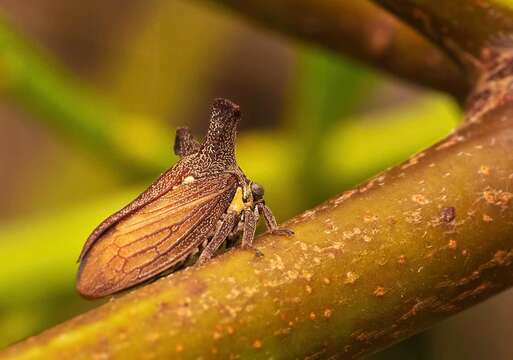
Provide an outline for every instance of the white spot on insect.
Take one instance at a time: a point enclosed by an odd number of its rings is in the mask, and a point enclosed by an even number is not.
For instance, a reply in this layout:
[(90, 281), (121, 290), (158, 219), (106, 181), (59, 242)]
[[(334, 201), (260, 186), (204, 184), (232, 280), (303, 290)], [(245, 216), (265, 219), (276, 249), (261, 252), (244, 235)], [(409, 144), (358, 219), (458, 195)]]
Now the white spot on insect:
[(182, 184), (183, 185), (189, 184), (195, 181), (195, 178), (192, 176), (188, 176), (183, 179)]

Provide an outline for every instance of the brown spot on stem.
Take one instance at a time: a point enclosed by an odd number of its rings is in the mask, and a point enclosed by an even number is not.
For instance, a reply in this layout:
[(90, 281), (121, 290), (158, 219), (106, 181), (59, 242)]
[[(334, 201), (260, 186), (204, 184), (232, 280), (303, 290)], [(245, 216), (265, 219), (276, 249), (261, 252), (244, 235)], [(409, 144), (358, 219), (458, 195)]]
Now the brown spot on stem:
[(490, 191), (484, 191), (483, 193), (483, 197), (488, 203), (493, 204), (495, 203), (496, 199), (494, 192)]
[(478, 173), (485, 176), (489, 176), (491, 172), (491, 171), (489, 167), (484, 165), (481, 165), (478, 171)]
[(508, 192), (500, 190), (490, 189), (483, 191), (483, 197), (486, 202), (490, 204), (499, 206), (503, 207), (507, 207), (509, 203), (513, 198), (513, 193)]
[(359, 277), (360, 276), (355, 273), (350, 271), (346, 273), (346, 279), (344, 280), (344, 284), (353, 284), (357, 281)]
[(484, 222), (489, 223), (493, 221), (493, 218), (490, 216), (486, 214), (484, 214), (482, 218)]
[(441, 216), (441, 220), (446, 223), (450, 223), (451, 222), (455, 219), (456, 215), (456, 209), (453, 207), (446, 207), (442, 209)]
[(379, 286), (374, 290), (373, 294), (377, 297), (383, 297), (386, 293), (387, 292), (385, 288), (381, 286)]
[(326, 319), (327, 317), (327, 319), (331, 317), (333, 312), (332, 309), (328, 308), (326, 309), (325, 309), (323, 314)]
[(508, 205), (511, 200), (513, 199), (513, 193), (507, 192), (502, 192), (499, 197), (499, 198), (500, 205)]
[(429, 203), (430, 202), (424, 195), (420, 194), (415, 194), (411, 196), (412, 201), (413, 201), (421, 205), (425, 205)]

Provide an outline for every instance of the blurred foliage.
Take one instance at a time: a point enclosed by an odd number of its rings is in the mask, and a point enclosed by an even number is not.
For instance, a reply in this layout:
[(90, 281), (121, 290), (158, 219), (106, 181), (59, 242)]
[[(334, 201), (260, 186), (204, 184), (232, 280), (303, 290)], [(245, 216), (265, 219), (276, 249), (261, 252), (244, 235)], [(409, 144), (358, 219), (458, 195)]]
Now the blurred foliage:
[(124, 115), (105, 104), (86, 90), (84, 86), (75, 82), (67, 72), (61, 69), (44, 55), (30, 47), (25, 40), (15, 34), (5, 20), (0, 20), (0, 92), (13, 99), (25, 109), (35, 113), (35, 118), (57, 131), (70, 142), (79, 144), (94, 152), (100, 158), (112, 165), (117, 164), (118, 168), (128, 175), (137, 175), (146, 174), (156, 167), (164, 163), (162, 155), (169, 146), (165, 137), (165, 129), (146, 115)]
[[(53, 162), (38, 166), (38, 176), (23, 184), (28, 195), (19, 198), (27, 207), (46, 208), (41, 214), (26, 216), (0, 224), (0, 346), (13, 342), (98, 304), (81, 300), (74, 291), (75, 261), (85, 238), (94, 226), (106, 216), (122, 206), (148, 185), (154, 176), (175, 161), (171, 151), (174, 125), (187, 125), (180, 119), (193, 112), (205, 115), (206, 109), (199, 109), (201, 96), (210, 96), (211, 76), (221, 66), (235, 28), (230, 18), (212, 16), (210, 9), (177, 2), (158, 2), (133, 20), (128, 36), (121, 41), (118, 55), (108, 59), (101, 70), (100, 91), (80, 83), (47, 54), (16, 33), (6, 21), (0, 19), (0, 92), (32, 114), (32, 118), (51, 130), (59, 151), (70, 153), (55, 155)], [(251, 179), (265, 185), (267, 201), (281, 220), (298, 213), (396, 163), (441, 138), (454, 128), (460, 112), (451, 101), (438, 95), (423, 93), (415, 96), (404, 105), (369, 112), (364, 106), (373, 99), (385, 96), (382, 85), (386, 80), (367, 69), (315, 49), (300, 46), (288, 49), (294, 61), (294, 77), (289, 83), (281, 118), (268, 120), (245, 118), (244, 122), (265, 123), (265, 128), (254, 127), (240, 133), (237, 154), (240, 165)], [(51, 200), (56, 197), (62, 198), (58, 207)]]
[[(202, 7), (195, 7), (185, 2), (171, 1), (163, 1), (150, 8), (140, 17), (112, 57), (107, 60), (107, 64), (102, 70), (107, 95), (115, 104), (121, 104), (126, 111), (145, 114), (156, 118), (165, 119), (175, 125), (182, 125), (180, 117), (186, 117), (191, 107), (191, 100), (209, 92), (205, 80), (209, 78), (211, 72), (221, 64), (223, 55), (230, 47), (229, 23), (223, 18), (214, 16)], [(167, 118), (172, 113), (174, 118)]]
[[(322, 158), (326, 160), (323, 176), (334, 187), (349, 187), (362, 181), (384, 169), (402, 162), (409, 156), (433, 144), (446, 135), (457, 126), (461, 118), (461, 111), (452, 100), (444, 96), (431, 95), (423, 97), (398, 108), (384, 109), (353, 117), (347, 121), (337, 123), (327, 137), (323, 144)], [(346, 154), (341, 156), (336, 154)]]
[(307, 208), (316, 204), (334, 193), (322, 185), (326, 179), (319, 170), (323, 168), (327, 160), (323, 155), (321, 145), (337, 123), (346, 122), (348, 117), (358, 104), (363, 101), (369, 90), (375, 77), (367, 70), (348, 62), (343, 62), (333, 55), (313, 49), (300, 49), (298, 56), (298, 74), (296, 82), (292, 89), (295, 95), (290, 104), (290, 132), (295, 134), (295, 154), (302, 158), (297, 163), (296, 177), (303, 180), (302, 187), (311, 190), (302, 196), (302, 207)]
[(91, 229), (91, 225), (100, 221), (129, 199), (135, 195), (136, 191), (132, 190), (71, 209), (31, 218), (14, 221), (1, 227), (0, 244), (2, 253), (9, 256), (2, 256), (3, 265), (0, 269), (0, 318), (0, 337), (2, 345), (6, 344), (43, 329), (50, 324), (63, 320), (92, 306), (93, 303), (83, 301), (74, 290), (74, 276), (76, 269), (76, 260), (83, 242)]

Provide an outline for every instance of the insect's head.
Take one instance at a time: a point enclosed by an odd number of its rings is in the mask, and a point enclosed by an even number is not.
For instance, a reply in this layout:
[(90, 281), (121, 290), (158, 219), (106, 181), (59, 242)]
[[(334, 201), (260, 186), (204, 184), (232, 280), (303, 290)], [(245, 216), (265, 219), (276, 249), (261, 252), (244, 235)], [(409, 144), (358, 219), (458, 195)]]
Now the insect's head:
[(251, 190), (254, 201), (262, 200), (264, 195), (264, 188), (260, 184), (253, 182), (251, 185)]

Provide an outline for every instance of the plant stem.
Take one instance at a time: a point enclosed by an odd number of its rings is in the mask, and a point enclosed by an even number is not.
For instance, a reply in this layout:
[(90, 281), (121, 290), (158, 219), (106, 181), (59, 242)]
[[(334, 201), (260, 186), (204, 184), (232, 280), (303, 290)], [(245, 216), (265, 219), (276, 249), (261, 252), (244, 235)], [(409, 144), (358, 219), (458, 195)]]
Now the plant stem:
[(482, 69), (474, 69), (482, 54), (483, 49), (494, 43), (501, 42), (509, 38), (509, 34), (513, 34), (513, 0), (494, 0), (476, 1), (462, 0), (444, 1), (422, 0), (373, 0), (374, 2), (383, 6), (395, 13), (403, 20), (408, 22), (436, 43), (446, 49), (456, 60), (475, 73)]
[(461, 100), (468, 91), (468, 84), (460, 69), (442, 52), (428, 41), (387, 13), (367, 0), (351, 1), (311, 0), (279, 0), (271, 2), (256, 0), (241, 1), (227, 0), (216, 0), (267, 26), (298, 37), (341, 53), (350, 55), (376, 67), (413, 82), (450, 93)]
[(280, 357), (294, 358), (317, 354), (323, 357), (334, 355), (352, 357), (379, 350), (506, 288), (512, 284), (513, 248), (510, 235), (513, 228), (513, 195), (510, 191), (513, 174), (513, 122), (505, 117), (513, 112), (513, 107), (509, 105), (491, 112), (486, 122), (470, 124), (446, 140), (391, 171), (296, 218), (287, 224), (297, 233), (291, 239), (268, 235), (259, 238), (257, 245), (266, 256), (257, 259), (251, 252), (237, 250), (219, 257), (203, 267), (193, 267), (121, 296), (90, 312), (16, 345), (0, 355), (8, 359), (73, 359), (103, 357), (124, 359), (148, 357), (178, 359), (248, 357), (257, 358)]

